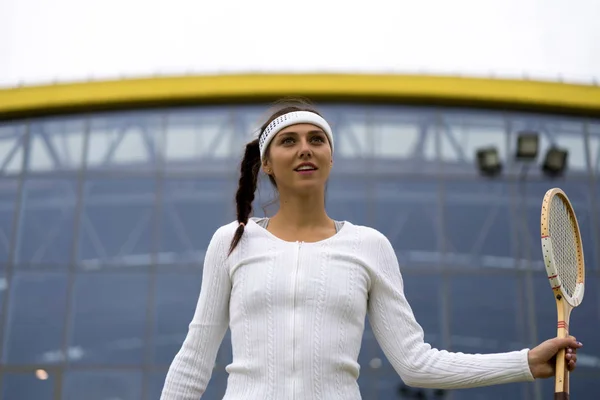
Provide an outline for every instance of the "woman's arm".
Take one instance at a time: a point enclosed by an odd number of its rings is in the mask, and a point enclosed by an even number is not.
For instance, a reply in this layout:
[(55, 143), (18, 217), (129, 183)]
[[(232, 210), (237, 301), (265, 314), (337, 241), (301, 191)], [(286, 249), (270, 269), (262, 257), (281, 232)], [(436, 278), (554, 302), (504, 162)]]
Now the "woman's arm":
[(227, 236), (221, 227), (213, 236), (208, 246), (205, 257), (201, 288), (194, 315), (189, 327), (187, 335), (180, 350), (175, 357), (168, 371), (160, 400), (198, 400), (205, 391), (211, 377), (218, 350), (228, 327), (229, 315), (229, 300), (231, 285), (225, 262), (228, 250)]
[(424, 341), (424, 333), (422, 327), (417, 323), (403, 290), (403, 282), (396, 255), (390, 242), (382, 234), (378, 239), (373, 241), (369, 254), (376, 254), (373, 258), (377, 264), (373, 266), (374, 274), (369, 295), (369, 319), (375, 336), (384, 352), (396, 371), (408, 386), (446, 389), (459, 388), (467, 388), (515, 382), (530, 381), (534, 379), (528, 363), (528, 349), (512, 352), (492, 354), (471, 354), (455, 353), (434, 349)]

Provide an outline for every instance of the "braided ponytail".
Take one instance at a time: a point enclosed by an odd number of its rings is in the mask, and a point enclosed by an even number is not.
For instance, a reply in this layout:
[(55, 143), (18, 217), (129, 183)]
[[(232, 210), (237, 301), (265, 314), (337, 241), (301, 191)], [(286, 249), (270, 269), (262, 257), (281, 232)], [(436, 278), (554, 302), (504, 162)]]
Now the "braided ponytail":
[(237, 220), (240, 224), (235, 232), (234, 237), (230, 246), (229, 255), (233, 251), (239, 242), (244, 232), (244, 229), (252, 212), (252, 203), (253, 203), (257, 186), (257, 179), (261, 164), (260, 160), (259, 141), (256, 139), (246, 145), (244, 157), (240, 166), (240, 175), (238, 189), (236, 193), (236, 202)]

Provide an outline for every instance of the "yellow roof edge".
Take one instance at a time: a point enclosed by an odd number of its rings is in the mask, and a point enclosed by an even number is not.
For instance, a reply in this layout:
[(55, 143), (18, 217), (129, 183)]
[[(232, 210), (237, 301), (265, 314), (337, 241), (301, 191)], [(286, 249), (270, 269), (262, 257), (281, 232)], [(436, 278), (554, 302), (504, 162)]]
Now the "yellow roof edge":
[(246, 74), (183, 76), (142, 78), (59, 84), (0, 89), (0, 119), (19, 118), (75, 112), (90, 112), (103, 110), (196, 103), (215, 103), (268, 101), (287, 96), (303, 96), (314, 100), (373, 101), (495, 108), (600, 116), (600, 86), (538, 81), (421, 75), (337, 74)]

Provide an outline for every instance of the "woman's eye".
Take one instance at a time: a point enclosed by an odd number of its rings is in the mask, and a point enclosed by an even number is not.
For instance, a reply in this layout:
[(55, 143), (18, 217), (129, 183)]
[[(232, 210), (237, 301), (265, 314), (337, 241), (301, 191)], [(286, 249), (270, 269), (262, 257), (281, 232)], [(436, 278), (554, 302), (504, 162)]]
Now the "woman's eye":
[(282, 144), (291, 144), (293, 143), (293, 139), (291, 138), (285, 138), (282, 140)]
[(312, 140), (318, 142), (323, 143), (324, 141), (324, 139), (323, 138), (319, 136), (314, 136)]

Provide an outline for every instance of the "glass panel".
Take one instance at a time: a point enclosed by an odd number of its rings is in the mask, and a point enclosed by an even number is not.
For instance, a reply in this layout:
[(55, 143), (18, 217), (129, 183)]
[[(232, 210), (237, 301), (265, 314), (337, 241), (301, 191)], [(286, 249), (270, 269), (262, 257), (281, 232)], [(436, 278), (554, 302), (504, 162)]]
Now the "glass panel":
[(374, 155), (378, 160), (385, 159), (408, 159), (432, 161), (436, 160), (436, 142), (435, 113), (428, 109), (388, 106), (378, 106), (370, 109), (370, 132), (373, 137), (374, 147)]
[(0, 175), (9, 176), (13, 176), (21, 172), (23, 161), (23, 142), (25, 137), (26, 129), (25, 125), (22, 124), (0, 123)]
[(445, 181), (444, 186), (444, 225), (446, 250), (445, 265), (452, 266), (498, 268), (514, 268), (515, 246), (511, 228), (511, 215), (508, 184), (501, 181), (479, 181)]
[(68, 179), (31, 179), (25, 182), (23, 190), (23, 211), (18, 238), (16, 263), (28, 265), (56, 265), (62, 267), (67, 267), (71, 260), (73, 241), (73, 231), (77, 197), (77, 181)]
[(235, 200), (235, 189), (232, 181), (212, 179), (174, 179), (164, 181), (162, 207), (160, 215), (160, 234), (158, 262), (164, 264), (201, 263), (204, 257), (204, 252), (215, 231), (221, 226), (234, 220)]
[(425, 336), (425, 341), (435, 347), (440, 348), (444, 346), (444, 342), (442, 337), (441, 310), (442, 302), (447, 300), (443, 298), (442, 291), (442, 283), (443, 277), (439, 275), (418, 275), (411, 270), (407, 272), (403, 272), (405, 295), (412, 309), (418, 323), (422, 326)]
[[(592, 201), (590, 207), (590, 215), (592, 219), (592, 225), (590, 226), (591, 236), (595, 241), (596, 245), (592, 245), (584, 243), (584, 252), (586, 259), (586, 268), (591, 269), (600, 270), (600, 179), (595, 182), (597, 193), (592, 197)], [(587, 261), (590, 256), (591, 253), (592, 261)], [(590, 252), (589, 247), (593, 247)]]
[(259, 104), (257, 105), (251, 105), (235, 106), (232, 110), (236, 123), (236, 131), (235, 133), (239, 141), (244, 144), (252, 140), (257, 138), (259, 129), (269, 116), (269, 113), (265, 111), (268, 106)]
[(9, 253), (10, 255), (11, 236), (13, 228), (14, 216), (18, 186), (18, 180), (4, 179), (0, 183), (0, 269), (4, 269), (6, 261), (8, 261)]
[(368, 181), (361, 177), (343, 177), (332, 174), (326, 190), (326, 206), (330, 217), (339, 221), (348, 220), (354, 224), (363, 225), (371, 225), (373, 203), (369, 201), (369, 195), (372, 191), (373, 186)]
[(135, 371), (71, 371), (65, 374), (62, 400), (110, 400), (114, 399), (125, 400), (140, 400), (142, 396), (142, 376), (141, 372)]
[(222, 399), (225, 393), (226, 388), (227, 384), (227, 379), (228, 375), (222, 367), (220, 370), (214, 370), (207, 388), (205, 395), (207, 399)]
[(158, 160), (163, 151), (162, 134), (164, 127), (164, 118), (161, 112), (154, 110), (146, 111), (124, 112), (94, 117), (90, 122), (90, 134), (87, 152), (87, 168), (92, 171), (109, 169), (132, 170), (141, 170), (146, 171), (150, 168), (154, 169), (158, 167)]
[(156, 185), (154, 179), (145, 178), (129, 179), (95, 179), (85, 182), (84, 206), (81, 219), (79, 251), (79, 264), (85, 268), (91, 269), (109, 265), (134, 266), (146, 266), (152, 263), (151, 255), (154, 247), (156, 211)]
[[(440, 261), (439, 252), (440, 245), (439, 224), (439, 200), (438, 185), (436, 181), (406, 181), (389, 179), (375, 182), (373, 206), (375, 217), (375, 223), (373, 227), (383, 233), (389, 239), (398, 255), (401, 265), (428, 264), (426, 265), (436, 264)], [(357, 208), (365, 208), (364, 204), (359, 204)]]
[(419, 124), (400, 121), (383, 121), (375, 126), (375, 151), (378, 157), (385, 158), (408, 158), (412, 156), (435, 160), (435, 130), (430, 124), (424, 123)]
[(193, 168), (196, 161), (203, 159), (217, 159), (230, 158), (233, 153), (237, 154), (240, 142), (236, 137), (236, 126), (233, 113), (229, 108), (217, 107), (202, 107), (190, 110), (176, 111), (171, 111), (168, 116), (165, 147), (166, 165), (168, 169), (182, 169)]
[(589, 150), (590, 156), (591, 170), (595, 173), (595, 177), (600, 176), (600, 122), (591, 123), (588, 127), (589, 137), (588, 144), (589, 142)]
[[(362, 368), (359, 376), (358, 381), (362, 399), (374, 399), (378, 400), (387, 399), (398, 399), (411, 398), (409, 394), (413, 394), (413, 398), (418, 389), (413, 389), (413, 393), (408, 393), (403, 397), (399, 397), (401, 384), (401, 380), (394, 370), (388, 368), (384, 369), (372, 369), (367, 365)], [(375, 361), (375, 365), (379, 364)]]
[[(445, 162), (465, 163), (473, 166), (476, 161), (475, 156), (479, 148), (494, 146), (498, 151), (500, 157), (505, 163), (509, 154), (507, 147), (506, 132), (506, 124), (501, 114), (471, 111), (467, 112), (461, 111), (447, 111), (442, 114), (439, 126), (440, 136), (440, 158)], [(472, 168), (473, 172), (476, 173), (476, 168)]]
[[(3, 361), (12, 364), (44, 364), (55, 363), (63, 361), (62, 350), (67, 297), (67, 275), (58, 273), (17, 273), (12, 279), (8, 312), (7, 325), (5, 332)], [(43, 334), (39, 333), (43, 326)]]
[[(0, 274), (0, 320), (1, 320), (4, 314), (3, 312), (4, 308), (3, 308), (5, 300), (6, 301), (8, 301), (8, 295), (7, 291), (8, 285), (8, 281), (5, 274), (5, 271), (1, 271)], [(4, 332), (8, 332), (7, 331), (2, 325), (2, 329), (4, 329)], [(9, 321), (5, 321), (6, 324)]]
[(334, 146), (336, 155), (340, 158), (360, 158), (365, 157), (372, 153), (372, 139), (368, 116), (363, 107), (359, 108), (345, 109), (340, 108), (330, 113), (332, 129), (336, 133)]
[(148, 373), (146, 381), (146, 396), (144, 400), (153, 400), (160, 399), (166, 377), (167, 371), (166, 369), (159, 372), (154, 372)]
[(82, 164), (83, 158), (83, 150), (85, 126), (85, 120), (81, 119), (65, 118), (57, 118), (55, 119), (47, 119), (31, 124), (30, 129), (28, 166), (29, 171), (39, 172), (43, 171), (72, 170), (79, 168)]
[(145, 332), (148, 301), (149, 277), (145, 274), (134, 274), (123, 272), (113, 274), (97, 273), (80, 273), (76, 278), (73, 295), (73, 316), (70, 322), (71, 331), (69, 343), (72, 348), (77, 350), (77, 357), (72, 357), (72, 363), (99, 364), (138, 364), (142, 362), (145, 349)]
[(155, 304), (154, 349), (153, 348), (154, 363), (162, 365), (169, 365), (181, 347), (187, 333), (189, 324), (193, 316), (200, 291), (201, 277), (201, 270), (190, 273), (158, 273), (156, 279)]
[(518, 278), (509, 272), (510, 275), (483, 275), (479, 276), (467, 275), (451, 276), (449, 280), (450, 284), (449, 293), (451, 318), (450, 319), (450, 329), (452, 337), (452, 351), (489, 353), (518, 350), (524, 347), (521, 336), (519, 318), (523, 306), (518, 301)]
[(40, 369), (29, 373), (5, 373), (2, 378), (2, 399), (13, 400), (11, 399), (53, 400), (53, 395), (55, 382), (55, 378), (52, 372)]

